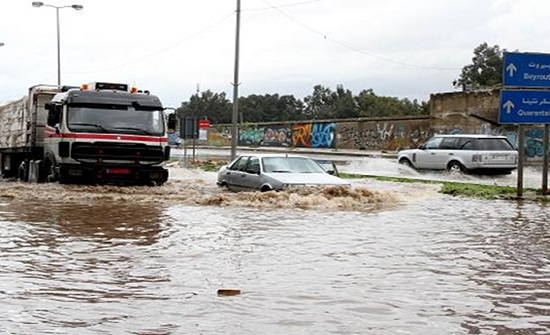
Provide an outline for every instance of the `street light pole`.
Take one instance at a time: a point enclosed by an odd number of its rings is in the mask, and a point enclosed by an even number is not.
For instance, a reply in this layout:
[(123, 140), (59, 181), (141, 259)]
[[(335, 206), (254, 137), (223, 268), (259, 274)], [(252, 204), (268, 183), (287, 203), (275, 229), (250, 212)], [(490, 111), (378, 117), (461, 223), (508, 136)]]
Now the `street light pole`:
[(233, 93), (233, 108), (232, 113), (231, 142), (231, 156), (230, 158), (232, 162), (236, 158), (236, 154), (238, 142), (238, 97), (239, 75), (239, 55), (240, 33), (240, 25), (241, 5), (241, 1), (237, 0), (236, 19), (236, 29), (235, 52), (234, 79), (233, 86), (234, 86)]
[(72, 8), (76, 10), (82, 10), (84, 6), (76, 4), (63, 6), (57, 6), (46, 4), (42, 2), (32, 2), (32, 7), (43, 7), (41, 6), (54, 8), (56, 10), (56, 14), (57, 46), (57, 82), (58, 86), (61, 86), (61, 72), (60, 39), (60, 23), (59, 10), (63, 8)]

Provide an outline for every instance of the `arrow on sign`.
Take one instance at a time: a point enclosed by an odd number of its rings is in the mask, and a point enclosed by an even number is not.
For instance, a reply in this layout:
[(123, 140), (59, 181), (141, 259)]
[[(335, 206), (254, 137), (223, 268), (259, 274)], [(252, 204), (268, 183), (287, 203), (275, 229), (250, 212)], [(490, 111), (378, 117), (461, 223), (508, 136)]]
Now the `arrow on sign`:
[(508, 114), (511, 113), (511, 112), (515, 107), (514, 103), (512, 101), (508, 100), (507, 102), (503, 104), (503, 106), (506, 110), (506, 111)]
[(506, 67), (506, 71), (510, 72), (509, 73), (509, 76), (512, 77), (513, 77), (515, 72), (517, 71), (517, 67), (512, 63), (511, 63)]

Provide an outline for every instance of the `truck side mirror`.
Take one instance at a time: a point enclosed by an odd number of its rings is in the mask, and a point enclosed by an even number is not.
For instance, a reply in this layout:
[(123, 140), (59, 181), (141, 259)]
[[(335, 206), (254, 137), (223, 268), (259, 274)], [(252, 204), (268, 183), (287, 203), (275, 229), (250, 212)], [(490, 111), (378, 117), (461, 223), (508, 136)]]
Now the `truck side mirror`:
[(168, 121), (167, 125), (168, 129), (176, 129), (176, 125), (177, 121), (176, 118), (176, 114), (174, 113), (168, 115)]

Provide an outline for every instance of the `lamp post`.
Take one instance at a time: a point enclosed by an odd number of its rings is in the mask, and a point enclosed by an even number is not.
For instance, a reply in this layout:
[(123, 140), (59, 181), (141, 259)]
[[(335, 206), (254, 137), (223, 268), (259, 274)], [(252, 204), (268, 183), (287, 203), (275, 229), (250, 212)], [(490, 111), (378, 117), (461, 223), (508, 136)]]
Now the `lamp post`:
[(235, 159), (237, 150), (238, 142), (238, 113), (239, 109), (238, 102), (239, 71), (240, 31), (241, 4), (241, 0), (237, 0), (236, 17), (236, 28), (235, 51), (234, 78), (233, 87), (233, 102), (231, 134), (232, 138), (231, 145), (231, 155), (230, 159), (231, 161)]
[(61, 83), (61, 71), (60, 50), (60, 29), (59, 10), (63, 8), (72, 8), (76, 10), (82, 10), (84, 6), (76, 4), (63, 6), (57, 6), (46, 4), (42, 2), (32, 2), (32, 6), (37, 8), (42, 6), (54, 8), (56, 11), (56, 16), (57, 38), (57, 83), (60, 87)]

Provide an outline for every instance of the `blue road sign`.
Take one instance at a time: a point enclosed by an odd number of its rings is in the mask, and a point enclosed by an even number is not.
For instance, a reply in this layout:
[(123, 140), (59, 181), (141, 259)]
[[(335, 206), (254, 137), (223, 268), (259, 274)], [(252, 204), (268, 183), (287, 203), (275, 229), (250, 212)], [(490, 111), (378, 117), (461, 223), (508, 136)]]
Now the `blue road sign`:
[(505, 124), (550, 124), (550, 90), (501, 90), (500, 105), (499, 122)]
[(531, 87), (542, 87), (540, 88), (550, 87), (550, 54), (536, 53), (519, 53), (505, 52), (504, 57), (503, 80), (504, 86)]

